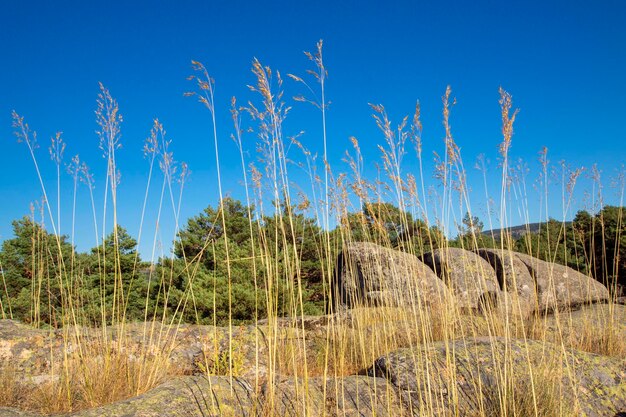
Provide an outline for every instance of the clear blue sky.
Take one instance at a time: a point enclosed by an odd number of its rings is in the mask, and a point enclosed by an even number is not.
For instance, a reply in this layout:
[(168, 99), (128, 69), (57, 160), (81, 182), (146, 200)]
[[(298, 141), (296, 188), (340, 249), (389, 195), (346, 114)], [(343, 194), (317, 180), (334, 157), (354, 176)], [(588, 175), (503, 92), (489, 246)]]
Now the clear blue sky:
[[(232, 132), (228, 111), (230, 98), (250, 99), (246, 85), (254, 82), (250, 69), (253, 56), (282, 73), (304, 74), (309, 64), (301, 51), (313, 49), (316, 41), (324, 38), (328, 96), (332, 102), (328, 115), (329, 159), (336, 172), (347, 170), (341, 160), (352, 136), (359, 138), (369, 167), (380, 158), (376, 145), (383, 142), (370, 115), (368, 103), (383, 103), (394, 121), (411, 112), (417, 99), (422, 103), (425, 154), (430, 161), (433, 150), (442, 153), (441, 96), (449, 83), (458, 101), (452, 112), (453, 133), (469, 169), (481, 152), (490, 159), (495, 177), (500, 129), (498, 86), (508, 89), (520, 109), (511, 156), (524, 158), (532, 170), (529, 183), (537, 176), (537, 154), (545, 144), (552, 162), (564, 159), (574, 167), (598, 163), (606, 177), (606, 200), (616, 202), (607, 179), (625, 162), (626, 113), (626, 3), (620, 1), (517, 1), (427, 2), (321, 1), (300, 2), (186, 1), (168, 2), (6, 1), (0, 5), (0, 135), (2, 142), (0, 184), (0, 240), (11, 236), (10, 221), (28, 213), (29, 204), (42, 196), (25, 146), (16, 142), (11, 132), (11, 110), (16, 109), (39, 134), (39, 156), (48, 189), (54, 191), (54, 167), (46, 154), (50, 136), (61, 130), (67, 143), (66, 159), (77, 153), (96, 171), (96, 194), (102, 194), (104, 166), (97, 144), (94, 115), (99, 80), (104, 83), (119, 102), (124, 119), (119, 164), (122, 174), (120, 189), (120, 223), (136, 235), (148, 166), (140, 151), (155, 116), (164, 123), (177, 159), (188, 162), (192, 173), (181, 212), (184, 220), (218, 199), (209, 116), (202, 107), (182, 93), (190, 89), (191, 59), (203, 61), (216, 81), (216, 103), (226, 193), (241, 198), (239, 157), (229, 137)], [(303, 143), (320, 153), (319, 114), (311, 107), (297, 103), (285, 127), (287, 136), (304, 129)], [(76, 241), (81, 251), (95, 245), (85, 187), (80, 191)], [(71, 178), (64, 176), (62, 232), (69, 233), (71, 193)], [(471, 171), (469, 180), (476, 194), (474, 210), (480, 216), (486, 209), (480, 175)], [(155, 213), (149, 212), (141, 250), (145, 259), (150, 257)], [(286, 99), (302, 91), (295, 83), (285, 80)], [(163, 221), (164, 246), (171, 240), (171, 220)], [(413, 157), (407, 157), (406, 173), (415, 169)], [(249, 143), (250, 158), (255, 158), (253, 143)], [(582, 194), (575, 204), (584, 205)]]

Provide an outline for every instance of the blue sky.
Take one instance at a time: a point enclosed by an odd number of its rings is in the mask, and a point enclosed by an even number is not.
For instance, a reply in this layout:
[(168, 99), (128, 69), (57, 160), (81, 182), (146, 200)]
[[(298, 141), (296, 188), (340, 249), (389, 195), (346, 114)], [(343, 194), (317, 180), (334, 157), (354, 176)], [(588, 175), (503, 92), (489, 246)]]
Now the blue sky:
[[(38, 154), (49, 193), (55, 189), (55, 169), (46, 152), (50, 136), (61, 130), (67, 143), (66, 161), (77, 152), (96, 173), (96, 194), (101, 205), (105, 167), (99, 151), (94, 113), (99, 80), (105, 84), (119, 103), (124, 119), (118, 162), (121, 172), (119, 222), (136, 236), (148, 166), (140, 151), (156, 116), (166, 128), (177, 160), (187, 161), (192, 172), (180, 213), (183, 220), (217, 201), (216, 173), (209, 114), (184, 92), (190, 90), (191, 59), (203, 62), (216, 81), (217, 119), (225, 193), (242, 199), (240, 158), (230, 137), (229, 101), (235, 95), (243, 103), (252, 97), (246, 86), (255, 82), (250, 70), (253, 57), (283, 73), (305, 74), (310, 65), (302, 52), (313, 49), (317, 40), (323, 38), (327, 79), (329, 160), (336, 172), (348, 170), (341, 160), (352, 135), (360, 140), (369, 174), (380, 159), (377, 145), (382, 143), (367, 103), (383, 103), (394, 122), (411, 113), (417, 99), (422, 104), (427, 181), (432, 173), (432, 151), (442, 152), (441, 97), (449, 83), (457, 100), (451, 118), (453, 134), (468, 167), (474, 212), (484, 218), (487, 211), (481, 175), (470, 168), (480, 153), (492, 161), (488, 184), (493, 191), (498, 184), (497, 147), (501, 140), (498, 89), (501, 85), (513, 95), (514, 105), (520, 108), (511, 155), (525, 160), (530, 167), (529, 188), (538, 174), (537, 153), (547, 145), (551, 162), (565, 160), (574, 167), (598, 164), (603, 173), (607, 203), (620, 202), (608, 183), (626, 159), (623, 143), (626, 137), (626, 3), (620, 1), (398, 2), (340, 1), (329, 2), (159, 1), (144, 2), (24, 1), (0, 4), (0, 138), (2, 142), (0, 188), (4, 203), (0, 205), (0, 240), (11, 236), (10, 221), (29, 213), (29, 204), (42, 196), (25, 144), (18, 144), (12, 134), (11, 110), (16, 109), (38, 133), (41, 145)], [(285, 125), (286, 136), (305, 131), (301, 139), (313, 152), (321, 152), (320, 115), (312, 106), (291, 102), (295, 106)], [(81, 251), (94, 245), (87, 192), (79, 189), (76, 242)], [(141, 251), (144, 258), (150, 258), (159, 186), (154, 184)], [(68, 233), (71, 216), (71, 177), (62, 177), (62, 232)], [(163, 246), (171, 242), (171, 208), (166, 219), (161, 220)], [(284, 80), (286, 100), (303, 91), (291, 80)], [(590, 181), (583, 180), (574, 205), (585, 206), (584, 190), (591, 191)], [(531, 197), (531, 220), (539, 219), (539, 198)], [(246, 137), (249, 160), (255, 159), (253, 134)], [(415, 156), (406, 157), (405, 172), (416, 172)], [(549, 213), (558, 218), (561, 212), (556, 204)]]

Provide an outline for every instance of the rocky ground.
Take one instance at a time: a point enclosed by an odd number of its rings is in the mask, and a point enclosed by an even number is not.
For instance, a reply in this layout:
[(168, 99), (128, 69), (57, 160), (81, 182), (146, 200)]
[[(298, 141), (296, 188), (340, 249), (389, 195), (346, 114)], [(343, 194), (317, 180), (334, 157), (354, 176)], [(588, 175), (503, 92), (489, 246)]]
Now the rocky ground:
[[(537, 340), (509, 339), (505, 337), (469, 337), (397, 349), (382, 355), (355, 375), (312, 376), (306, 379), (298, 375), (276, 374), (267, 379), (268, 328), (262, 324), (258, 326), (236, 327), (233, 332), (240, 353), (237, 377), (210, 375), (199, 365), (216, 345), (219, 350), (228, 351), (228, 328), (182, 325), (178, 329), (163, 327), (162, 332), (171, 331), (170, 358), (172, 364), (186, 375), (174, 378), (139, 396), (102, 407), (70, 414), (76, 416), (158, 416), (162, 415), (209, 416), (306, 415), (314, 416), (331, 415), (363, 416), (442, 415), (473, 415), (497, 406), (500, 381), (510, 372), (509, 380), (521, 381), (517, 396), (531, 392), (526, 385), (531, 377), (539, 384), (558, 387), (558, 396), (576, 415), (611, 416), (626, 410), (626, 363), (623, 358), (603, 356), (571, 349), (562, 349), (561, 345)], [(73, 348), (64, 342), (64, 331), (36, 330), (12, 321), (0, 321), (0, 359), (11, 364), (22, 380), (35, 384), (45, 383), (50, 376), (52, 363), (61, 360), (64, 350)], [(605, 325), (608, 316), (613, 315), (619, 337), (626, 341), (626, 306), (597, 304), (587, 306), (562, 316), (548, 315), (541, 320), (545, 340), (563, 340), (580, 333), (590, 325)], [(328, 327), (338, 325), (330, 316), (305, 318), (305, 331), (300, 336), (287, 319), (279, 323), (277, 339), (302, 337), (312, 350), (316, 339), (331, 333)], [(139, 351), (144, 340), (144, 325), (134, 324), (124, 330), (124, 346), (130, 356)], [(4, 408), (0, 412), (0, 416), (34, 416), (38, 414)], [(100, 332), (84, 332), (82, 337), (98, 339)], [(354, 319), (345, 314), (341, 319), (346, 327)], [(116, 341), (118, 329), (109, 329), (111, 340)]]

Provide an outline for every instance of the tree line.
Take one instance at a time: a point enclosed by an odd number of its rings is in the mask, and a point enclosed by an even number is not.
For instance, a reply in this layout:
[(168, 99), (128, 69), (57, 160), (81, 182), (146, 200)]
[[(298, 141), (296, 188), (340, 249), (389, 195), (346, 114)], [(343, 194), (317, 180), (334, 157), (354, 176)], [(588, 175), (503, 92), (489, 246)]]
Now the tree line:
[(466, 214), (455, 238), (447, 238), (443, 230), (389, 203), (365, 203), (360, 211), (344, 215), (334, 229), (326, 232), (315, 221), (284, 201), (272, 216), (256, 216), (254, 207), (226, 197), (217, 207), (210, 206), (186, 222), (173, 245), (172, 256), (160, 259), (154, 264), (142, 261), (137, 251), (137, 241), (120, 225), (96, 247), (85, 253), (78, 253), (65, 236), (55, 236), (29, 217), (13, 221), (13, 238), (4, 241), (0, 250), (2, 285), (0, 289), (0, 308), (4, 317), (38, 325), (62, 326), (71, 316), (78, 323), (96, 324), (126, 320), (160, 320), (176, 318), (186, 322), (222, 325), (231, 322), (235, 324), (253, 322), (268, 315), (323, 314), (327, 300), (328, 281), (335, 258), (344, 243), (350, 241), (370, 241), (420, 256), (440, 247), (462, 247), (470, 250), (482, 247), (503, 247), (569, 266), (600, 280), (616, 292), (626, 277), (626, 227), (623, 221), (623, 207), (607, 206), (595, 214), (579, 210), (572, 222), (564, 223), (552, 219), (542, 224), (537, 232), (529, 232), (516, 239), (506, 232), (495, 236), (485, 233), (483, 224), (477, 217)]

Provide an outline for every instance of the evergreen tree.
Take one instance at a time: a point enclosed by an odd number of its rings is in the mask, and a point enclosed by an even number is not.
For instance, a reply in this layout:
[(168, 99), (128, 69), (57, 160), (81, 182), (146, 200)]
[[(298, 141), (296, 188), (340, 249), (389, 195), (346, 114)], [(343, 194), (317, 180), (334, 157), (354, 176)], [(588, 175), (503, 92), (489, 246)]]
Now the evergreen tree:
[(341, 220), (341, 227), (349, 231), (349, 236), (345, 238), (352, 241), (366, 241), (386, 245), (421, 256), (445, 244), (446, 240), (445, 235), (441, 229), (436, 226), (430, 226), (421, 219), (415, 219), (410, 212), (403, 212), (397, 207), (390, 203), (364, 203), (362, 212), (349, 214)]
[(573, 222), (573, 229), (576, 237), (575, 242), (575, 249), (580, 264), (585, 266), (588, 271), (598, 280), (606, 284), (613, 290), (617, 290), (616, 285), (622, 286), (626, 285), (626, 226), (624, 222), (624, 207), (606, 206), (594, 216), (585, 211), (579, 211), (576, 215)]
[(3, 241), (0, 256), (6, 288), (1, 290), (2, 303), (14, 318), (24, 322), (38, 324), (42, 322), (56, 325), (61, 319), (62, 309), (67, 306), (70, 281), (67, 268), (72, 257), (73, 248), (67, 241), (67, 236), (57, 237), (47, 232), (43, 227), (27, 217), (12, 222), (14, 238)]

